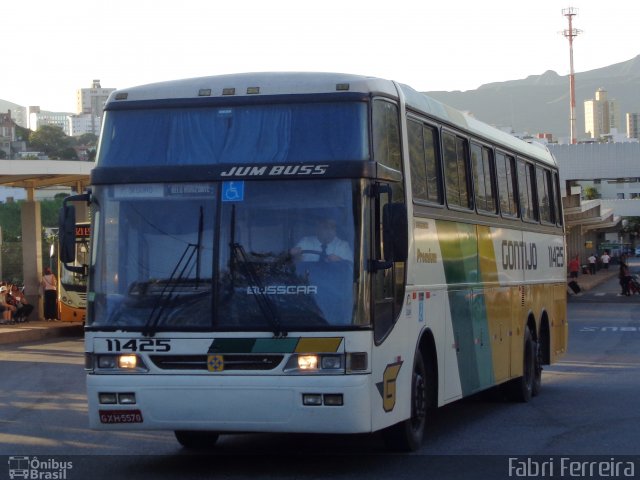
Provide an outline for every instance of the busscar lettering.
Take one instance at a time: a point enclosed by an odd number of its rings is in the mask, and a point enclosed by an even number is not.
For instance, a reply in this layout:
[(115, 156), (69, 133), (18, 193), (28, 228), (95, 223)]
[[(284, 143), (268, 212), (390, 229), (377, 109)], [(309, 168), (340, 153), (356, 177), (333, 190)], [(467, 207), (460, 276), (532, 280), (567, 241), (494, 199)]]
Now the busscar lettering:
[(257, 295), (261, 294), (276, 295), (299, 295), (318, 294), (318, 287), (313, 285), (308, 286), (306, 285), (272, 285), (270, 286), (266, 286), (262, 288), (254, 286), (249, 286), (246, 291), (247, 295)]
[(324, 175), (330, 166), (326, 164), (317, 165), (313, 164), (305, 164), (303, 165), (284, 165), (262, 166), (233, 166), (221, 173), (221, 177), (248, 177), (271, 176), (303, 176)]
[(537, 254), (537, 247), (536, 243), (532, 243), (521, 241), (502, 240), (502, 267), (506, 270), (537, 270), (538, 263)]

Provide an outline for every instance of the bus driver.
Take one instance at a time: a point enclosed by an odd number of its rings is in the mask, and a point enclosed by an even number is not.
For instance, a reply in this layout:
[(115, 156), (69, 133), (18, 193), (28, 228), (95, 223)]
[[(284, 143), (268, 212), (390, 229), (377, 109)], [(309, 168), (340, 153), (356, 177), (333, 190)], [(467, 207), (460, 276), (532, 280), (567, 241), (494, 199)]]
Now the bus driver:
[(336, 223), (333, 219), (327, 218), (323, 218), (317, 223), (315, 236), (304, 236), (290, 252), (296, 261), (317, 262), (353, 261), (353, 254), (347, 241), (342, 240), (336, 236)]

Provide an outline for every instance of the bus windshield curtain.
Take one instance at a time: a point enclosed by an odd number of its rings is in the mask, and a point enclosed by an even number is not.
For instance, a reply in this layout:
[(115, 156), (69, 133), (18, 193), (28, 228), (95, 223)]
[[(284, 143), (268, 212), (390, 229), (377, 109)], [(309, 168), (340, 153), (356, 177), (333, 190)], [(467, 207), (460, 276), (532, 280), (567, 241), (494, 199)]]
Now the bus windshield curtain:
[(291, 105), (171, 109), (123, 110), (107, 112), (98, 161), (98, 166), (141, 166), (263, 163), (313, 161), (332, 161), (349, 159), (364, 160), (368, 154), (366, 122), (366, 108), (361, 104), (295, 104)]

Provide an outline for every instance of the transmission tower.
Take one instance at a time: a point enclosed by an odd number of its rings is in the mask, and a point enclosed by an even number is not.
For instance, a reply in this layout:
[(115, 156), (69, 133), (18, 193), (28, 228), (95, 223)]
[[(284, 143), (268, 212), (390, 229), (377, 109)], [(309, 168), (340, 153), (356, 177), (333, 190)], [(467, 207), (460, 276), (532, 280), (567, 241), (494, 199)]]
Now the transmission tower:
[(568, 8), (562, 9), (562, 13), (568, 20), (569, 28), (564, 30), (562, 33), (569, 41), (570, 53), (570, 73), (569, 77), (570, 83), (570, 126), (571, 144), (577, 144), (575, 109), (575, 80), (573, 58), (573, 39), (583, 32), (578, 29), (573, 28), (572, 24), (573, 18), (579, 13), (577, 8), (570, 7)]

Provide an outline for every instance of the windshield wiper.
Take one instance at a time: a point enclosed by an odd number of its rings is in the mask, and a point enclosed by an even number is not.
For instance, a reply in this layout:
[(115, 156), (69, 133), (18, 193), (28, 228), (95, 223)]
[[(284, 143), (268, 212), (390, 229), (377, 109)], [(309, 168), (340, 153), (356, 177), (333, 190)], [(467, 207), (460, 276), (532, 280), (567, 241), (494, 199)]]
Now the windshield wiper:
[[(196, 269), (195, 290), (198, 290), (200, 279), (200, 263), (202, 243), (203, 227), (203, 207), (200, 207), (199, 214), (197, 244), (188, 243), (178, 261), (154, 304), (153, 308), (142, 332), (146, 336), (153, 336), (165, 310), (167, 305), (172, 299), (177, 287), (185, 277), (185, 272), (187, 275), (192, 272), (193, 266), (190, 267), (195, 254)], [(175, 276), (179, 270), (178, 277)]]
[(276, 307), (269, 297), (265, 294), (265, 289), (258, 275), (253, 266), (249, 261), (243, 246), (237, 242), (233, 242), (230, 246), (232, 250), (233, 258), (233, 263), (238, 262), (244, 275), (253, 291), (256, 301), (261, 312), (271, 325), (273, 327), (273, 331), (275, 338), (283, 338), (287, 336), (287, 332), (282, 329), (280, 317)]
[[(167, 305), (172, 299), (176, 289), (185, 277), (185, 273), (191, 262), (198, 248), (197, 244), (188, 244), (182, 254), (175, 266), (169, 278), (165, 283), (155, 303), (142, 332), (146, 336), (152, 336), (156, 333), (156, 328), (165, 310)], [(175, 275), (179, 270), (179, 275)]]

